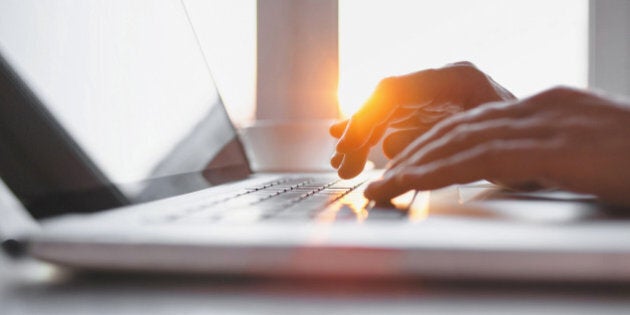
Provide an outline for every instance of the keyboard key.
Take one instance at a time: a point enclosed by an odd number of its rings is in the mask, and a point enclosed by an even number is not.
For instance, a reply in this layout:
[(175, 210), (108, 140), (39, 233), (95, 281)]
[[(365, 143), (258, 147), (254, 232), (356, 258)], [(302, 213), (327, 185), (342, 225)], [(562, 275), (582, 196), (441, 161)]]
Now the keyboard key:
[(252, 206), (250, 207), (230, 210), (223, 213), (217, 221), (221, 222), (232, 223), (247, 223), (259, 221), (267, 214), (267, 210), (263, 209), (259, 207)]
[(372, 209), (368, 211), (367, 221), (386, 220), (400, 220), (405, 218), (407, 213), (398, 209)]
[[(290, 220), (308, 220), (322, 216), (330, 220), (363, 220), (368, 215), (365, 209), (356, 209), (355, 199), (363, 201), (362, 193), (358, 192), (352, 192), (354, 188), (358, 187), (363, 181), (359, 179), (345, 180), (340, 180), (334, 177), (290, 177), (265, 183), (254, 187), (249, 187), (235, 194), (216, 198), (182, 210), (173, 212), (154, 222), (163, 222), (206, 223), (211, 222), (244, 223), (267, 219)], [(376, 211), (370, 215), (372, 220), (383, 219), (402, 218), (404, 214), (395, 212), (380, 212)]]
[(295, 211), (295, 209), (292, 210), (279, 212), (279, 213), (272, 215), (267, 218), (267, 220), (300, 220), (304, 221), (308, 220), (312, 218), (312, 215), (310, 211)]

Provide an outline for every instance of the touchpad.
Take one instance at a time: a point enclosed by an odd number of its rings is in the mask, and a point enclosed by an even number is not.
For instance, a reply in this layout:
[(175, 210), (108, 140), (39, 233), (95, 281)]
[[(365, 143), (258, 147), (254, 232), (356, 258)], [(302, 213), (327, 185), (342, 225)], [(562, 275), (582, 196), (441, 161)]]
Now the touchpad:
[(507, 190), (488, 182), (479, 182), (453, 187), (445, 191), (432, 192), (427, 212), (428, 217), (435, 216), (448, 216), (471, 217), (482, 219), (548, 223), (565, 223), (606, 217), (601, 206), (595, 202), (594, 196), (579, 194), (557, 190), (526, 192)]

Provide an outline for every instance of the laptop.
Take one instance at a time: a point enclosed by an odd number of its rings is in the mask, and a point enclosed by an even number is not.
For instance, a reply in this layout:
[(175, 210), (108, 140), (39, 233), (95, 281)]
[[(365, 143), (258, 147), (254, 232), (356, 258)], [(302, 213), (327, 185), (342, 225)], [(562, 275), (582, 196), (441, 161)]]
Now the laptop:
[(217, 91), (185, 3), (166, 0), (135, 1), (82, 2), (70, 8), (58, 3), (36, 3), (43, 15), (28, 20), (28, 0), (15, 5), (27, 10), (0, 10), (1, 20), (20, 32), (0, 28), (0, 173), (2, 177), (3, 207), (0, 212), (0, 230), (6, 252), (27, 255), (59, 265), (90, 270), (289, 276), (382, 277), (430, 277), (456, 279), (482, 279), (630, 281), (630, 221), (612, 217), (590, 197), (562, 192), (517, 193), (504, 191), (485, 181), (433, 191), (411, 192), (394, 200), (391, 206), (373, 205), (361, 193), (370, 179), (380, 175), (378, 171), (368, 171), (353, 180), (342, 180), (329, 173), (252, 173), (250, 161)]

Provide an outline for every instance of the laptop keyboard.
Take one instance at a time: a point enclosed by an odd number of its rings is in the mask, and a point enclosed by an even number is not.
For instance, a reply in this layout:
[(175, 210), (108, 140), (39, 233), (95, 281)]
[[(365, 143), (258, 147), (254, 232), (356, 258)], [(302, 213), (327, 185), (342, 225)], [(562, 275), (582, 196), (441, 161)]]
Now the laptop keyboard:
[[(317, 219), (326, 220), (359, 219), (363, 216), (367, 217), (367, 200), (363, 199), (362, 192), (354, 190), (366, 181), (364, 180), (343, 180), (333, 177), (288, 177), (264, 183), (254, 187), (248, 187), (243, 190), (227, 196), (218, 198), (164, 215), (151, 218), (152, 223), (196, 223), (219, 222), (232, 222), (236, 223), (266, 220), (308, 220)], [(395, 217), (403, 217), (402, 213), (398, 211), (391, 211)], [(336, 206), (333, 210), (329, 209), (332, 204)], [(362, 203), (356, 206), (352, 203)]]

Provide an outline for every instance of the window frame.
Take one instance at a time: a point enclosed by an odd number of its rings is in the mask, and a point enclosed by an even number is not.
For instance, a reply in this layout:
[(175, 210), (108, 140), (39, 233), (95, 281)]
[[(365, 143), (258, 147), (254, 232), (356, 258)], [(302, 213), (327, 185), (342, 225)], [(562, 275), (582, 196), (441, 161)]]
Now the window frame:
[(610, 93), (630, 96), (630, 1), (620, 0), (589, 0), (589, 44), (588, 75), (589, 87), (603, 90)]
[[(300, 120), (338, 118), (339, 112), (336, 96), (338, 84), (338, 0), (258, 0), (258, 27), (257, 34), (258, 40), (256, 114), (257, 119), (274, 120)], [(628, 33), (630, 26), (630, 1), (620, 0), (589, 0), (588, 62), (588, 87), (605, 90), (610, 93), (630, 95), (630, 37)], [(316, 50), (321, 58), (313, 61), (313, 55), (305, 52)], [(332, 79), (330, 67), (337, 67), (336, 77)], [(314, 80), (305, 80), (311, 71), (315, 71)], [(327, 67), (319, 67), (322, 60), (326, 61)], [(328, 72), (324, 74), (316, 72), (323, 69)], [(319, 91), (315, 95), (307, 91)]]

